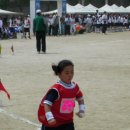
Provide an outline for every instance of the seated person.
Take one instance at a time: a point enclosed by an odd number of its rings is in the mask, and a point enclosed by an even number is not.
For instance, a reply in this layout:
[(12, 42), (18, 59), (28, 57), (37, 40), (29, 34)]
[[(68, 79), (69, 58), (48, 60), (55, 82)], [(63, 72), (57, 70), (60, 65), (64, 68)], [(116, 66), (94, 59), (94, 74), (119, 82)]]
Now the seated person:
[(77, 24), (76, 27), (76, 32), (80, 34), (83, 34), (85, 31), (85, 27), (83, 25)]

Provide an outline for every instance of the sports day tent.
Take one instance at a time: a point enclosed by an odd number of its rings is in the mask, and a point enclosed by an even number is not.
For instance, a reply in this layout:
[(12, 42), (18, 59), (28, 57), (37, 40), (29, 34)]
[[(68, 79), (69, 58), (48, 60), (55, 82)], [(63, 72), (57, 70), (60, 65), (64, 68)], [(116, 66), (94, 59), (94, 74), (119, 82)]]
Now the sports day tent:
[[(67, 13), (73, 13), (71, 14), (76, 13), (95, 13), (96, 11), (97, 10), (99, 9), (97, 8), (91, 4), (90, 4), (86, 6), (84, 6), (80, 4), (78, 4), (74, 6), (68, 4), (66, 5), (67, 11)], [(50, 14), (55, 13), (57, 12), (57, 8), (56, 10), (45, 12), (43, 13), (45, 14), (49, 14), (52, 13)]]
[(130, 13), (130, 11), (125, 8), (126, 7), (120, 6), (119, 8), (122, 12), (123, 13)]
[(13, 12), (0, 9), (0, 14), (18, 14), (15, 12)]
[(112, 4), (114, 5), (111, 5), (111, 8), (116, 11), (117, 10), (118, 11), (119, 10), (119, 6), (116, 5), (116, 4)]
[(91, 4), (90, 4), (84, 7), (80, 10), (78, 11), (81, 13), (95, 13), (97, 9), (98, 10), (99, 9)]
[(100, 8), (99, 7), (99, 12), (104, 12), (105, 11), (110, 13), (114, 12), (114, 11), (111, 6), (110, 6), (107, 4), (105, 5)]
[(0, 9), (0, 15), (7, 15), (16, 14), (14, 15), (19, 14), (24, 14), (22, 13), (15, 12), (4, 10)]
[(77, 4), (74, 6), (72, 6), (76, 9), (78, 9), (78, 10), (83, 8), (84, 6), (78, 3), (79, 4)]
[(111, 7), (115, 13), (121, 13), (123, 11), (121, 10), (123, 9), (119, 8), (120, 7), (115, 4), (114, 4), (112, 5), (111, 6)]
[(56, 10), (49, 11), (47, 12), (43, 12), (43, 14), (50, 14), (57, 13), (58, 12), (57, 8)]
[(127, 7), (126, 8), (130, 13), (130, 6), (129, 6)]
[[(111, 6), (107, 4), (103, 6), (100, 8), (98, 8), (92, 5), (93, 4), (89, 4), (86, 6), (84, 6), (80, 4), (78, 4), (74, 6), (68, 4), (66, 5), (67, 11), (67, 13), (73, 13), (71, 14), (78, 13), (96, 13), (96, 9), (97, 11), (98, 9), (99, 13), (103, 13), (105, 11), (109, 13), (130, 13), (130, 6), (126, 8), (125, 8), (122, 6), (119, 7), (115, 4), (114, 4)], [(44, 14), (48, 14), (57, 13), (57, 9), (52, 11), (46, 12), (44, 12)]]
[(86, 5), (88, 6), (84, 6), (92, 9), (94, 9), (98, 10), (99, 9), (91, 4)]
[(120, 7), (114, 4), (111, 6), (112, 8), (115, 12), (116, 13), (126, 13), (130, 12), (130, 10), (129, 10), (126, 8), (122, 6), (120, 6)]
[(101, 10), (105, 11), (109, 13), (130, 13), (130, 10), (129, 10), (126, 8), (122, 6), (118, 7), (118, 6), (114, 4), (111, 6), (110, 6), (107, 4), (105, 5), (99, 9), (99, 12), (103, 12)]
[(76, 8), (74, 6), (70, 5), (67, 3), (66, 7), (67, 11), (67, 13), (75, 13), (76, 12)]
[[(67, 13), (74, 13), (76, 9), (75, 10), (74, 6), (72, 6), (68, 4), (66, 5)], [(51, 14), (59, 12), (58, 11), (58, 9), (50, 11), (46, 12), (43, 12), (43, 14)]]

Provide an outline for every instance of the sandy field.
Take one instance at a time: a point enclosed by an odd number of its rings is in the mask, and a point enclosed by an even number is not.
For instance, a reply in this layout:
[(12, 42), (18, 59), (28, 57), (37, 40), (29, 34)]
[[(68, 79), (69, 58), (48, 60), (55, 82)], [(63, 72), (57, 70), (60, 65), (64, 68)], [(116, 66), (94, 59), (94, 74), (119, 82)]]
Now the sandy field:
[[(11, 100), (9, 101), (5, 93), (0, 92), (0, 130), (36, 130), (41, 126), (37, 119), (37, 112), (39, 104), (43, 96), (51, 85), (55, 83), (59, 79), (53, 73), (51, 66), (52, 63), (56, 63), (63, 59), (69, 59), (73, 61), (75, 65), (75, 75), (73, 80), (78, 83), (81, 89), (84, 93), (85, 102), (86, 106), (86, 114), (85, 118), (81, 119), (74, 115), (75, 130), (130, 130), (130, 32), (121, 32), (119, 33), (108, 33), (108, 35), (96, 34), (93, 33), (73, 36), (47, 37), (47, 54), (37, 54), (35, 46), (35, 37), (32, 36), (32, 39), (22, 39), (19, 34), (18, 39), (12, 40), (1, 40), (0, 43), (2, 47), (2, 54), (0, 58), (0, 77), (3, 84), (11, 95)], [(15, 53), (13, 55), (10, 48), (13, 43)], [(77, 104), (76, 103), (75, 113), (78, 109)]]

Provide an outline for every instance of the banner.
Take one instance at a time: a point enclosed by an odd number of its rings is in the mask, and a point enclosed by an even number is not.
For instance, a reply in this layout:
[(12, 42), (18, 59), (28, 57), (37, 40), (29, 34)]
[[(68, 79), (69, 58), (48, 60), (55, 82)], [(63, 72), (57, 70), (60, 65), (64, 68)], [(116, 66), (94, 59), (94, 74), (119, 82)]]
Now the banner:
[(62, 13), (65, 14), (66, 14), (66, 7), (67, 1), (66, 0), (62, 0)]
[(35, 13), (37, 9), (40, 9), (40, 1), (42, 0), (35, 0)]

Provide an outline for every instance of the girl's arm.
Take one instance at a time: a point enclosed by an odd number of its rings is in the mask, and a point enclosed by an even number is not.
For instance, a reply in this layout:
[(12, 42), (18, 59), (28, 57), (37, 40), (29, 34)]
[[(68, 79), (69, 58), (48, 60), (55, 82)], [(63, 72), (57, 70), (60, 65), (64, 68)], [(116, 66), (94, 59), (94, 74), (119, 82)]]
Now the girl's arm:
[(77, 100), (78, 102), (79, 108), (79, 112), (75, 114), (77, 115), (77, 116), (81, 118), (85, 116), (85, 108), (84, 99), (83, 98), (79, 100)]
[(82, 94), (81, 90), (79, 90), (76, 96), (76, 99), (78, 103), (79, 107), (79, 112), (75, 114), (77, 115), (77, 116), (81, 118), (85, 116), (85, 106), (84, 102), (83, 93)]
[(53, 125), (57, 124), (56, 123), (56, 121), (51, 111), (51, 106), (47, 105), (49, 104), (44, 104), (45, 113), (48, 123), (48, 124)]
[(58, 97), (58, 93), (55, 89), (51, 89), (47, 94), (45, 99), (44, 102), (45, 115), (48, 122), (48, 124), (53, 125), (57, 124), (56, 123), (56, 121), (52, 112), (51, 111), (51, 107), (53, 103)]

